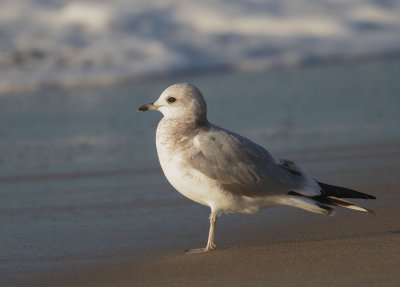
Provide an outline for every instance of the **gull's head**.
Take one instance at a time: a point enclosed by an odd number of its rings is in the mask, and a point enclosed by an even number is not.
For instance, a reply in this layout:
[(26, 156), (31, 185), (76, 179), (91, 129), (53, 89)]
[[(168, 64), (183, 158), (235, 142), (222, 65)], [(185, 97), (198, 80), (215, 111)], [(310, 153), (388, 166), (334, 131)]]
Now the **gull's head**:
[(197, 122), (207, 121), (206, 117), (207, 109), (205, 101), (199, 89), (191, 84), (185, 83), (179, 83), (171, 86), (164, 90), (160, 96), (155, 102), (144, 105), (139, 108), (138, 111), (157, 110), (163, 114), (165, 118), (174, 119), (178, 119), (193, 120)]

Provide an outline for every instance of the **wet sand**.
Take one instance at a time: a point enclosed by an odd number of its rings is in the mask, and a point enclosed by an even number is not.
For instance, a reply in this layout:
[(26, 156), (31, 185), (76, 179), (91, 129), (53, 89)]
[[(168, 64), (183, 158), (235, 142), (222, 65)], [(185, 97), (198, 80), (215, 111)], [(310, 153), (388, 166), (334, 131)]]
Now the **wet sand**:
[[(64, 268), (51, 268), (32, 274), (15, 285), (10, 281), (8, 286), (246, 286), (397, 286), (400, 282), (400, 212), (398, 207), (400, 202), (399, 185), (375, 185), (371, 183), (360, 187), (365, 191), (378, 195), (378, 201), (366, 204), (378, 213), (374, 216), (339, 209), (335, 217), (318, 216), (301, 212), (289, 213), (288, 217), (293, 215), (297, 217), (296, 221), (290, 220), (281, 224), (262, 224), (256, 215), (253, 225), (250, 218), (246, 225), (239, 219), (238, 225), (232, 224), (224, 235), (224, 228), (217, 230), (217, 242), (221, 248), (206, 254), (184, 255), (181, 248), (149, 251), (139, 254), (118, 254), (107, 257), (84, 258), (90, 262), (84, 265), (80, 257), (81, 264), (74, 266), (72, 261)], [(239, 233), (249, 234), (249, 239), (236, 241), (234, 236)], [(223, 227), (226, 217), (222, 216), (220, 223)]]
[[(222, 215), (216, 226), (217, 250), (208, 254), (184, 255), (184, 249), (202, 247), (207, 237), (209, 208), (188, 201), (171, 188), (160, 171), (153, 142), (156, 123), (160, 117), (156, 114), (136, 115), (137, 106), (152, 100), (167, 85), (167, 81), (95, 90), (47, 91), (28, 95), (1, 95), (0, 103), (0, 286), (305, 286), (396, 286), (400, 284), (400, 183), (399, 82), (395, 76), (400, 67), (400, 60), (396, 63), (385, 62), (306, 68), (265, 73), (200, 76), (185, 80), (196, 83), (209, 94), (210, 120), (252, 138), (276, 155), (294, 160), (313, 176), (324, 182), (346, 186), (374, 195), (379, 199), (370, 201), (356, 200), (359, 204), (376, 211), (376, 216), (338, 208), (334, 217), (312, 214), (298, 209), (283, 207), (269, 209), (254, 215)], [(249, 89), (248, 101), (257, 105), (243, 106), (241, 94)], [(244, 117), (237, 117), (239, 109)]]

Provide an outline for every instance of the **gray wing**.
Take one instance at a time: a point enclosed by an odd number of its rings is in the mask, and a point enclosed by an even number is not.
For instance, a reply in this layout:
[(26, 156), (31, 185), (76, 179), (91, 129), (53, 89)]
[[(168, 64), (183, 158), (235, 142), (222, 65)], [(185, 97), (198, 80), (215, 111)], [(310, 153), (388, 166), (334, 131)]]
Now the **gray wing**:
[(252, 197), (256, 197), (280, 194), (286, 194), (290, 191), (294, 191), (307, 196), (320, 195), (320, 188), (315, 180), (307, 176), (293, 162), (286, 160), (281, 160), (270, 155), (264, 148), (241, 136), (226, 130), (221, 129), (214, 126), (211, 130), (198, 134), (194, 139), (194, 147), (189, 156), (189, 161), (191, 166), (211, 178), (218, 181), (223, 189), (237, 195)]

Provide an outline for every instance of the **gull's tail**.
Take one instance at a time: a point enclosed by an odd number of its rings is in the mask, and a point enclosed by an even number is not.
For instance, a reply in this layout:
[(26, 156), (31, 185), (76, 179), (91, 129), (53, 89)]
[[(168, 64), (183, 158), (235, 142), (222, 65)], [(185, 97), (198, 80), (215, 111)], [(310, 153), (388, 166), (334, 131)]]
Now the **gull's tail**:
[(284, 200), (286, 200), (285, 204), (293, 206), (307, 210), (312, 212), (325, 214), (329, 215), (333, 215), (334, 213), (333, 209), (326, 205), (337, 206), (355, 210), (372, 214), (375, 214), (375, 212), (371, 210), (364, 208), (341, 198), (353, 198), (372, 199), (376, 199), (374, 196), (343, 187), (335, 186), (319, 182), (318, 183), (321, 188), (321, 195), (311, 197), (305, 196), (296, 192), (291, 191), (287, 194), (293, 196)]
[(346, 200), (341, 199), (344, 198), (351, 198), (372, 199), (376, 199), (376, 197), (368, 194), (359, 192), (354, 190), (342, 187), (330, 185), (324, 183), (318, 182), (321, 188), (321, 195), (319, 196), (312, 197), (314, 200), (324, 205), (330, 205), (342, 207), (359, 211), (374, 214), (374, 211), (365, 208), (354, 204)]

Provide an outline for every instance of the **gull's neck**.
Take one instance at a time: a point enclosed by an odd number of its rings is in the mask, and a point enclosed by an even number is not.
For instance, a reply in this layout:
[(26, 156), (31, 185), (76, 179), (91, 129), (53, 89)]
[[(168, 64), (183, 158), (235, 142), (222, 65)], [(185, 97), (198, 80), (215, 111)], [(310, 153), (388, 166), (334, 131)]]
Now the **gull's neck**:
[(205, 131), (210, 129), (211, 125), (208, 121), (206, 117), (192, 118), (187, 117), (177, 118), (171, 118), (163, 117), (159, 123), (157, 129), (156, 139), (157, 147), (163, 149), (174, 150), (177, 148), (186, 148), (191, 145), (194, 137), (201, 131)]
[(185, 117), (173, 118), (163, 117), (159, 124), (159, 128), (165, 129), (168, 133), (177, 135), (188, 136), (199, 131), (199, 130), (208, 129), (211, 125), (206, 117)]

